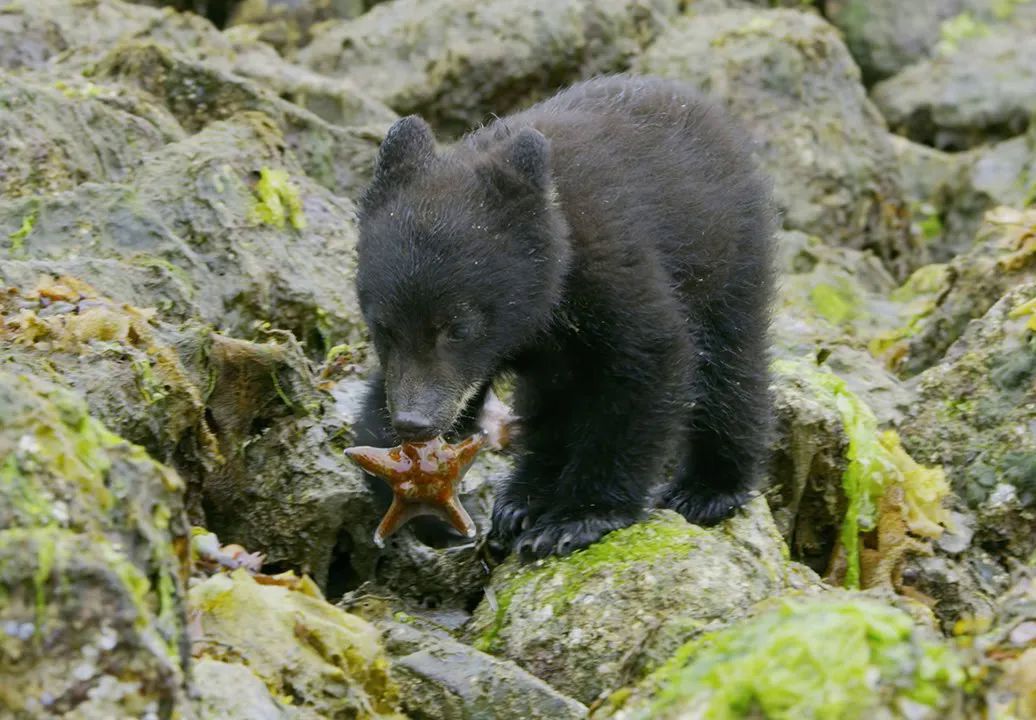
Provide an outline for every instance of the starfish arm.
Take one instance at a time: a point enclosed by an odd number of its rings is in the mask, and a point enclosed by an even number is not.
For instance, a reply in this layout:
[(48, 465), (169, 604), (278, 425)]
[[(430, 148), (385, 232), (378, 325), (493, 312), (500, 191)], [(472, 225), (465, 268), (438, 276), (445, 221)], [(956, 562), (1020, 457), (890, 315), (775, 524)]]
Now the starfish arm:
[(378, 526), (373, 537), (374, 542), (379, 548), (384, 546), (384, 542), (386, 538), (392, 535), (410, 518), (405, 504), (398, 496), (393, 498), (391, 505)]
[(445, 517), (453, 527), (467, 537), (472, 538), (478, 533), (476, 527), (470, 516), (461, 504), (456, 495), (452, 495), (443, 505), (441, 509)]
[(352, 462), (367, 472), (380, 478), (393, 487), (400, 481), (393, 473), (391, 465), (392, 461), (387, 450), (383, 449), (364, 446), (359, 446), (346, 449), (345, 454)]

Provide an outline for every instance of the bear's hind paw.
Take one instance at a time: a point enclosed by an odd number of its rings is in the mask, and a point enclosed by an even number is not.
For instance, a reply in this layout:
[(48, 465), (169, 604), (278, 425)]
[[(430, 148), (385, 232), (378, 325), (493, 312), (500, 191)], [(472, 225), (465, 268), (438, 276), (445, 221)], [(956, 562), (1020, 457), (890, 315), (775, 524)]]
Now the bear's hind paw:
[(669, 487), (663, 494), (659, 504), (678, 512), (691, 523), (701, 526), (711, 526), (729, 518), (753, 496), (751, 492), (704, 494), (691, 492), (686, 489)]

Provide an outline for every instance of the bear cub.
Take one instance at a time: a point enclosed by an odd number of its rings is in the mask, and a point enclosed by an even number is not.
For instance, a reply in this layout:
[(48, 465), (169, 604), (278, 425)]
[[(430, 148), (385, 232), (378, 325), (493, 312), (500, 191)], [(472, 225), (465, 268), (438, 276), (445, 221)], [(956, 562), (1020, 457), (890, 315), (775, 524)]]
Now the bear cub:
[(502, 373), (513, 375), (521, 444), (514, 473), (496, 493), (490, 537), (495, 547), (533, 557), (569, 553), (643, 517), (655, 480), (672, 471), (657, 499), (694, 523), (711, 524), (729, 516), (745, 501), (763, 473), (772, 424), (767, 353), (774, 222), (768, 184), (752, 163), (749, 144), (720, 110), (685, 84), (656, 78), (611, 76), (576, 84), (551, 98), (471, 132), (450, 147), (438, 147), (429, 126), (415, 115), (393, 124), (379, 151), (374, 176), (360, 203), (357, 293), (379, 362), (359, 425), (357, 442), (381, 446), (472, 432), (492, 379)]

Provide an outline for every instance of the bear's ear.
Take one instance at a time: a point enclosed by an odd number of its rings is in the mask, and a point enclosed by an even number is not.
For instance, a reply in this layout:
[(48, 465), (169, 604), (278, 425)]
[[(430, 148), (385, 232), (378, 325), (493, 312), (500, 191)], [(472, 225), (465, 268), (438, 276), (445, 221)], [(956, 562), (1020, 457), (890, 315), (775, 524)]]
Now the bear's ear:
[(523, 180), (539, 190), (546, 191), (550, 184), (549, 151), (549, 142), (543, 134), (531, 127), (526, 127), (517, 133), (510, 141), (506, 149), (505, 161)]
[(374, 172), (374, 184), (382, 187), (406, 180), (433, 158), (435, 153), (435, 142), (432, 130), (424, 120), (414, 114), (397, 120), (389, 129), (379, 149)]

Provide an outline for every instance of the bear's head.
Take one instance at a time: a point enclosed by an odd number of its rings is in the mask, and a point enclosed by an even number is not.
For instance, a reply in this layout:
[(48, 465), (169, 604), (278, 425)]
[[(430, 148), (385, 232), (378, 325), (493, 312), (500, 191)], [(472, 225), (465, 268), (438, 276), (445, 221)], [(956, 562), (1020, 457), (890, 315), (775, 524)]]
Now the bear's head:
[(549, 326), (562, 292), (569, 254), (567, 226), (553, 198), (548, 139), (532, 128), (483, 132), (447, 149), (438, 150), (430, 127), (417, 116), (402, 118), (391, 127), (380, 149), (373, 180), (360, 202), (357, 289), (361, 308), (384, 373), (388, 406), (395, 431), (402, 439), (421, 440), (447, 432), (470, 401), (509, 357), (513, 356)]

